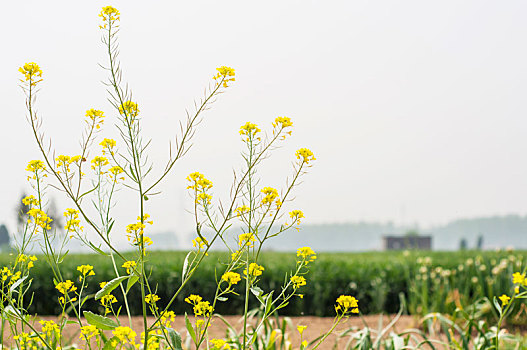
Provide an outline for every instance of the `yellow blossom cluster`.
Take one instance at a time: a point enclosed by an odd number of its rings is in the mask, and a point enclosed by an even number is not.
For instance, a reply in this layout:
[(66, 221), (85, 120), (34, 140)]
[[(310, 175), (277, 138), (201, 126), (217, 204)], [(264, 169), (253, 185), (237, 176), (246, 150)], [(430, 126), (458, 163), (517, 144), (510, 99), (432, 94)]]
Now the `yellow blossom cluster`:
[(42, 320), (38, 322), (42, 325), (42, 334), (44, 339), (51, 342), (53, 339), (58, 340), (60, 339), (61, 335), (61, 331), (59, 327), (54, 321), (50, 320)]
[(116, 177), (120, 174), (123, 173), (123, 169), (121, 167), (117, 166), (114, 166), (110, 168), (109, 167), (108, 171), (110, 174), (109, 176), (116, 181), (117, 181), (117, 179), (123, 180), (126, 178), (122, 177)]
[(100, 334), (99, 331), (96, 326), (92, 325), (86, 325), (88, 326), (83, 326), (80, 328), (81, 332), (80, 338), (86, 338), (84, 339), (90, 340), (91, 338)]
[(231, 349), (231, 347), (225, 340), (221, 339), (213, 339), (209, 341), (212, 345), (213, 346), (211, 350), (224, 350)]
[(100, 142), (100, 147), (101, 145), (103, 149), (103, 153), (104, 155), (106, 151), (109, 151), (113, 156), (113, 149), (116, 145), (116, 141), (112, 139), (104, 138), (102, 142)]
[(97, 170), (100, 171), (102, 167), (108, 165), (109, 163), (107, 157), (97, 156), (91, 161), (92, 165), (93, 166), (91, 166), (93, 170)]
[[(75, 292), (77, 289), (73, 282), (70, 280), (66, 280), (66, 281), (58, 283), (55, 287), (63, 296), (59, 298), (59, 302), (64, 305), (66, 302), (65, 296), (66, 296), (71, 292)], [(69, 302), (73, 302), (77, 300), (77, 298), (75, 297), (71, 297)]]
[(185, 302), (186, 302), (194, 306), (193, 308), (194, 314), (196, 317), (201, 316), (206, 317), (210, 317), (214, 309), (213, 308), (208, 301), (203, 301), (201, 296), (193, 294), (186, 298), (185, 297)]
[(148, 304), (154, 304), (161, 299), (160, 298), (160, 297), (155, 294), (149, 294), (145, 296), (145, 302)]
[(315, 252), (309, 247), (302, 247), (297, 250), (297, 257), (301, 257), (303, 261), (307, 262), (305, 263), (313, 262), (317, 257)]
[(140, 111), (139, 111), (137, 103), (136, 103), (132, 101), (126, 101), (121, 105), (119, 107), (119, 113), (128, 119), (129, 118), (132, 122), (136, 118)]
[(72, 157), (65, 155), (60, 155), (55, 159), (56, 161), (56, 167), (60, 169), (62, 169), (57, 171), (60, 175), (61, 171), (63, 171), (67, 173), (70, 172), (70, 165), (74, 162), (71, 158), (75, 158), (75, 162), (76, 161), (80, 160), (81, 156), (76, 156)]
[(7, 284), (10, 285), (17, 281), (21, 276), (21, 271), (18, 271), (14, 273), (8, 267), (4, 266), (0, 271), (0, 277), (2, 284), (5, 284), (5, 283), (9, 277), (10, 280)]
[(43, 80), (41, 79), (42, 75), (42, 71), (39, 66), (35, 63), (33, 62), (32, 62), (24, 64), (22, 67), (19, 68), (19, 72), (23, 74), (25, 78), (25, 81), (30, 83), (31, 86), (33, 86), (39, 82)]
[(306, 279), (302, 276), (294, 275), (296, 276), (292, 276), (290, 280), (293, 285), (294, 288), (296, 289), (304, 285), (306, 285)]
[(250, 208), (248, 206), (244, 205), (241, 206), (235, 209), (235, 212), (237, 216), (239, 216), (249, 212), (250, 210)]
[(39, 226), (44, 229), (50, 230), (51, 228), (49, 224), (53, 221), (53, 219), (47, 216), (45, 212), (41, 210), (36, 208), (32, 208), (27, 212), (29, 219), (28, 217), (28, 222), (29, 224), (33, 223), (38, 226)]
[(46, 168), (44, 164), (41, 160), (33, 160), (29, 162), (26, 168), (26, 171), (36, 173), (40, 170), (43, 170), (43, 172)]
[[(120, 14), (118, 10), (111, 6), (107, 6), (103, 7), (101, 12), (98, 17), (101, 17), (104, 22), (112, 22), (120, 20)], [(106, 28), (106, 24), (103, 24), (105, 25), (100, 28)]]
[(133, 269), (137, 266), (137, 263), (134, 261), (127, 261), (123, 263), (122, 267), (125, 268), (126, 268), (127, 274), (130, 274)]
[(113, 349), (117, 348), (117, 346), (119, 343), (123, 345), (129, 344), (133, 346), (133, 348), (139, 348), (139, 346), (135, 343), (135, 339), (137, 335), (130, 327), (122, 326), (120, 326), (115, 328), (112, 332), (113, 336), (119, 340), (113, 340), (111, 344)]
[(355, 297), (347, 295), (342, 295), (337, 298), (335, 308), (336, 312), (344, 315), (350, 313), (357, 313), (359, 312), (358, 305), (358, 301)]
[(265, 269), (263, 266), (259, 265), (256, 263), (250, 263), (249, 266), (249, 273), (247, 273), (247, 269), (244, 269), (243, 272), (245, 276), (249, 275), (254, 277), (261, 276), (263, 272)]
[(38, 206), (40, 203), (41, 202), (32, 195), (31, 195), (24, 197), (22, 200), (22, 202), (24, 205), (32, 207), (33, 206)]
[(105, 315), (111, 312), (112, 304), (117, 302), (117, 300), (115, 296), (111, 294), (107, 294), (107, 295), (102, 296), (100, 300), (101, 304), (105, 309)]
[(195, 172), (188, 175), (187, 179), (191, 184), (186, 189), (193, 189), (195, 193), (196, 197), (196, 203), (200, 203), (204, 205), (209, 204), (212, 198), (206, 191), (213, 187), (213, 183), (209, 180), (204, 177), (204, 175), (198, 172)]
[(26, 332), (22, 332), (18, 334), (13, 336), (13, 339), (19, 343), (20, 345), (20, 349), (23, 350), (34, 350), (38, 348), (34, 345), (33, 346), (33, 341), (34, 337)]
[(222, 275), (222, 280), (228, 282), (229, 285), (233, 285), (238, 283), (241, 279), (241, 277), (239, 273), (228, 271)]
[(250, 232), (248, 233), (240, 234), (238, 238), (239, 238), (239, 246), (242, 248), (246, 246), (246, 247), (250, 248), (254, 246), (254, 242), (256, 242), (256, 236), (254, 235), (255, 234)]
[(311, 161), (316, 160), (316, 159), (312, 151), (306, 148), (302, 148), (298, 150), (295, 152), (297, 159), (299, 159), (304, 163), (308, 164)]
[(239, 131), (240, 135), (252, 136), (261, 131), (256, 124), (255, 124), (248, 122), (247, 123), (241, 126)]
[(81, 279), (86, 277), (87, 276), (91, 276), (95, 275), (94, 271), (93, 270), (93, 266), (88, 264), (86, 265), (81, 265), (77, 267), (77, 270), (82, 273)]
[(101, 126), (104, 122), (104, 116), (105, 118), (103, 111), (98, 110), (94, 109), (91, 109), (86, 111), (86, 117), (88, 117), (92, 122), (95, 126), (96, 129), (100, 129)]
[(83, 226), (80, 226), (79, 212), (77, 209), (69, 208), (63, 213), (63, 214), (67, 221), (66, 222), (65, 228), (66, 232), (75, 232), (79, 230), (83, 230)]
[(198, 248), (198, 250), (200, 250), (209, 245), (208, 241), (203, 237), (197, 237), (196, 239), (192, 240), (193, 246), (194, 248)]
[(34, 262), (38, 260), (36, 256), (34, 255), (29, 256), (31, 255), (19, 254), (16, 260), (16, 263), (22, 263), (22, 264), (27, 262), (27, 266), (28, 270), (34, 267)]
[(276, 199), (277, 206), (278, 206), (282, 205), (278, 197), (278, 191), (275, 189), (270, 187), (266, 187), (261, 190), (261, 192), (265, 195), (262, 200), (262, 204), (265, 205), (271, 205)]
[(273, 124), (273, 128), (274, 127), (280, 126), (280, 128), (285, 128), (294, 126), (293, 125), (293, 123), (289, 117), (277, 117), (274, 122)]
[(162, 325), (163, 325), (167, 328), (172, 328), (172, 322), (176, 321), (175, 320), (175, 313), (172, 311), (164, 311), (161, 315), (161, 316), (160, 320)]
[(228, 87), (228, 83), (232, 81), (235, 81), (235, 70), (232, 68), (224, 66), (215, 69), (219, 72), (214, 76), (213, 75), (213, 79), (217, 81), (217, 85), (221, 83), (224, 88)]
[(301, 219), (304, 218), (304, 215), (302, 211), (300, 210), (294, 210), (289, 213), (290, 216), (296, 224), (300, 224), (301, 223)]

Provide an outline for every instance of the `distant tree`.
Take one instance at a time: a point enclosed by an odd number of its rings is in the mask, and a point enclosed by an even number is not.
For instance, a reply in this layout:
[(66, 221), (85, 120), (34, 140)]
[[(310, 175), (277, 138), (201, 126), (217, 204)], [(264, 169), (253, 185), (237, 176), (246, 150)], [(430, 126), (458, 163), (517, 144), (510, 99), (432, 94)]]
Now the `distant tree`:
[(468, 245), (467, 242), (468, 241), (464, 238), (463, 237), (460, 241), (459, 250), (466, 250)]
[(408, 230), (405, 234), (405, 236), (418, 236), (419, 234), (419, 232), (417, 230), (413, 229), (412, 230)]
[(483, 235), (480, 234), (478, 237), (477, 243), (477, 247), (475, 247), (479, 250), (482, 250), (483, 248), (483, 242), (484, 238)]
[(10, 238), (9, 233), (6, 226), (3, 224), (1, 225), (0, 226), (0, 247), (4, 246), (8, 246), (10, 242)]

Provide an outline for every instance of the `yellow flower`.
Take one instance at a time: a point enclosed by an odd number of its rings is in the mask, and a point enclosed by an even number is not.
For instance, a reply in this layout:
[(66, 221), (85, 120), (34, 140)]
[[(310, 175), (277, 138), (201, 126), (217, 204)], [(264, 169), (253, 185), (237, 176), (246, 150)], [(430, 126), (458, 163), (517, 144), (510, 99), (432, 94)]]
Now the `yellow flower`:
[(291, 218), (298, 224), (300, 224), (301, 220), (301, 218), (304, 218), (304, 215), (302, 211), (298, 210), (294, 210), (289, 213)]
[(279, 125), (281, 126), (281, 128), (291, 127), (293, 124), (289, 117), (277, 117), (275, 120), (275, 122), (273, 124), (275, 127)]
[(517, 272), (513, 274), (513, 283), (516, 284), (521, 284), (525, 282), (525, 274), (522, 274), (518, 272)]
[(134, 261), (127, 261), (123, 263), (122, 267), (125, 268), (126, 268), (127, 273), (130, 274), (132, 269), (137, 266), (137, 263)]
[(99, 335), (100, 334), (99, 331), (96, 326), (92, 325), (89, 325), (81, 327), (81, 333), (80, 338), (85, 338), (88, 340), (95, 336)]
[[(112, 331), (113, 336), (118, 338), (121, 344), (125, 344), (129, 343), (135, 347), (135, 339), (137, 334), (131, 328), (123, 326), (119, 326)], [(118, 344), (113, 344), (115, 349), (117, 345)]]
[(314, 156), (313, 152), (306, 148), (302, 148), (296, 151), (296, 155), (297, 159), (299, 159), (304, 163), (308, 163), (313, 160), (317, 160), (316, 159)]
[(116, 297), (111, 294), (108, 294), (101, 297), (100, 301), (102, 305), (105, 309), (105, 315), (109, 313), (110, 312), (111, 304), (116, 303), (117, 301)]
[(297, 325), (297, 329), (300, 334), (301, 335), (302, 335), (304, 331), (307, 327), (308, 326), (303, 326), (299, 325), (298, 327)]
[(247, 123), (241, 126), (239, 131), (240, 135), (244, 135), (249, 136), (254, 135), (259, 132), (262, 131), (256, 126), (258, 125), (248, 122)]
[(199, 193), (196, 198), (196, 203), (209, 204), (211, 203), (212, 196), (208, 194), (204, 193)]
[(213, 310), (213, 308), (208, 301), (203, 301), (201, 296), (192, 294), (189, 297), (185, 298), (185, 302), (186, 302), (195, 306), (193, 308), (195, 316), (201, 316), (208, 317), (212, 314)]
[(237, 216), (244, 215), (242, 214), (246, 213), (250, 211), (250, 208), (248, 206), (244, 205), (241, 206), (235, 209), (235, 212)]
[(33, 223), (33, 221), (36, 225), (48, 230), (52, 228), (48, 224), (54, 220), (49, 217), (48, 217), (46, 213), (40, 209), (32, 208), (27, 213), (29, 217), (28, 219), (28, 223)]
[(302, 276), (292, 276), (291, 279), (290, 279), (293, 284), (294, 288), (296, 289), (304, 285), (306, 285), (306, 279)]
[(201, 301), (202, 299), (202, 297), (198, 295), (191, 294), (189, 297), (185, 298), (185, 302), (190, 303), (188, 304), (193, 304), (193, 305)]
[[(250, 263), (249, 266), (249, 275), (256, 277), (262, 275), (263, 271), (265, 270), (264, 267), (259, 265), (255, 263)], [(247, 275), (247, 269), (244, 269), (243, 271), (244, 275)]]
[(302, 247), (297, 250), (297, 257), (301, 257), (302, 259), (306, 261), (306, 263), (312, 262), (317, 259), (316, 254), (310, 247)]
[(104, 138), (102, 142), (100, 144), (103, 148), (103, 154), (106, 149), (109, 149), (111, 153), (111, 149), (116, 146), (116, 141), (112, 139), (110, 139)]
[(137, 103), (131, 101), (127, 101), (120, 105), (119, 108), (119, 113), (127, 118), (131, 118), (133, 120), (139, 113), (139, 111)]
[(61, 293), (64, 295), (66, 295), (70, 292), (74, 292), (77, 288), (75, 287), (73, 282), (70, 280), (66, 280), (66, 281), (58, 283), (55, 288)]
[(217, 85), (221, 83), (224, 88), (228, 87), (228, 82), (235, 81), (235, 70), (232, 68), (224, 66), (215, 69), (219, 72), (214, 76), (213, 75), (213, 79), (217, 81)]
[(227, 344), (225, 340), (221, 339), (213, 339), (209, 342), (213, 345), (213, 349), (229, 349), (231, 348), (229, 344)]
[(233, 285), (238, 283), (241, 279), (241, 277), (239, 273), (228, 271), (222, 275), (222, 280), (223, 280), (229, 283), (229, 285)]
[(358, 300), (354, 297), (347, 295), (342, 295), (338, 297), (336, 301), (337, 305), (335, 307), (335, 311), (343, 313), (341, 314), (345, 314), (349, 312), (353, 313), (357, 313), (359, 312), (358, 305)]
[(41, 81), (43, 79), (38, 79), (42, 77), (42, 71), (39, 66), (35, 63), (34, 62), (30, 62), (19, 68), (19, 72), (23, 74), (25, 78), (25, 81), (31, 81), (31, 85), (33, 85)]
[(97, 156), (91, 161), (92, 165), (92, 169), (96, 169), (109, 164), (108, 159), (104, 157), (100, 156)]
[(32, 172), (36, 172), (35, 173), (39, 170), (45, 170), (46, 168), (44, 164), (41, 160), (33, 160), (29, 162), (27, 168), (26, 166), (26, 171)]
[(93, 270), (93, 266), (88, 264), (86, 265), (81, 265), (77, 267), (77, 270), (81, 273), (83, 277), (96, 275), (95, 274)]
[(270, 205), (271, 204), (278, 198), (278, 191), (275, 189), (270, 187), (266, 187), (261, 190), (261, 193), (265, 194), (264, 198), (262, 199), (262, 203), (263, 205), (268, 204)]
[(149, 304), (154, 304), (161, 299), (155, 294), (149, 294), (145, 296), (145, 302)]
[(96, 129), (100, 129), (100, 126), (103, 124), (104, 120), (103, 118), (105, 117), (103, 111), (92, 109), (86, 111), (86, 117), (88, 117), (93, 123), (95, 125)]
[(39, 202), (33, 195), (28, 195), (30, 196), (27, 196), (22, 199), (22, 203), (27, 206), (36, 206), (40, 203)]
[(193, 243), (193, 247), (200, 249), (202, 249), (206, 246), (208, 246), (208, 241), (204, 238), (198, 237), (192, 241)]
[(67, 232), (74, 232), (78, 230), (82, 230), (83, 228), (84, 227), (80, 226), (79, 211), (75, 209), (70, 208), (66, 209), (66, 210), (63, 215), (68, 219), (66, 223), (65, 228)]
[(249, 248), (253, 247), (253, 242), (256, 242), (256, 238), (254, 234), (249, 232), (249, 233), (240, 234), (239, 237), (239, 246), (242, 247), (246, 246)]
[(504, 306), (508, 304), (509, 304), (509, 300), (511, 299), (510, 297), (504, 294), (498, 298), (501, 300), (502, 304), (502, 306)]
[(98, 16), (102, 17), (103, 21), (109, 21), (111, 22), (116, 21), (120, 19), (120, 14), (118, 10), (111, 6), (106, 6), (104, 7), (103, 7), (101, 12)]

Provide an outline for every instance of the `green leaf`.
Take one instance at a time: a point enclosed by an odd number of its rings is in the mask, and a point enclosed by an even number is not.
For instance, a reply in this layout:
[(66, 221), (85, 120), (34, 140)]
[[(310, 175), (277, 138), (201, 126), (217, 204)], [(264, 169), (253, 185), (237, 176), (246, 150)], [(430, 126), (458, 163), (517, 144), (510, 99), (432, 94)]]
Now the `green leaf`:
[(58, 261), (59, 265), (60, 264), (64, 261), (64, 258), (68, 255), (69, 251), (68, 249), (60, 258)]
[(88, 245), (89, 244), (91, 249), (92, 249), (101, 255), (106, 256), (108, 256), (108, 254), (103, 251), (98, 247), (96, 247), (93, 243), (88, 241)]
[(126, 293), (128, 293), (128, 292), (133, 285), (139, 280), (139, 277), (136, 275), (131, 275), (127, 282)]
[(261, 296), (261, 295), (263, 292), (263, 290), (257, 286), (254, 286), (250, 288), (251, 292), (257, 297)]
[(197, 342), (196, 340), (196, 336), (192, 325), (188, 317), (187, 313), (185, 313), (185, 322), (187, 330), (189, 333), (191, 337), (195, 344)]
[(93, 325), (102, 330), (111, 330), (115, 329), (118, 325), (116, 322), (111, 319), (107, 317), (95, 314), (89, 311), (84, 311), (83, 313), (86, 320), (90, 325)]
[(223, 302), (227, 301), (229, 299), (225, 297), (217, 297), (217, 300)]
[(22, 284), (28, 277), (27, 275), (22, 278), (17, 280), (9, 289), (9, 294), (12, 294), (16, 288)]
[(271, 309), (273, 300), (272, 299), (273, 291), (271, 291), (267, 296), (266, 294), (265, 301), (265, 314), (263, 315), (267, 315)]
[(187, 273), (187, 271), (189, 267), (189, 258), (192, 252), (191, 250), (186, 256), (184, 262), (182, 272), (182, 281), (185, 280), (185, 277)]
[(110, 293), (123, 281), (129, 278), (131, 276), (122, 276), (114, 279), (108, 282), (102, 289), (97, 292), (95, 296), (95, 300), (99, 300), (102, 297)]
[(182, 340), (180, 334), (173, 329), (171, 328), (164, 327), (168, 333), (168, 336), (169, 342), (171, 346), (174, 350), (183, 350), (182, 345)]

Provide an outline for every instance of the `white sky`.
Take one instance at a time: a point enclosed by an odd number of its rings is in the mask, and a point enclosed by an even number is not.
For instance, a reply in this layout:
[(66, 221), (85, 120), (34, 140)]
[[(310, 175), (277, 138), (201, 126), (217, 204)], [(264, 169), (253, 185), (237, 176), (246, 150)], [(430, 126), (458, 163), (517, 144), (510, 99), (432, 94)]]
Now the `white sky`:
[[(305, 211), (306, 223), (376, 220), (435, 225), (459, 217), (514, 213), (525, 214), (527, 206), (527, 166), (526, 71), (527, 3), (523, 1), (265, 1), (217, 1), (44, 1), (4, 1), (0, 13), (0, 28), (3, 49), (0, 58), (0, 101), (2, 117), (0, 144), (3, 165), (0, 177), (0, 221), (14, 229), (14, 208), (22, 190), (28, 190), (24, 170), (28, 161), (40, 157), (25, 118), (24, 96), (18, 85), (18, 67), (27, 62), (36, 61), (45, 73), (37, 106), (47, 135), (53, 139), (57, 153), (76, 154), (85, 109), (102, 109), (108, 114), (106, 129), (111, 130), (113, 113), (107, 101), (103, 84), (105, 73), (96, 65), (107, 61), (100, 37), (98, 12), (103, 5), (111, 5), (121, 10), (121, 58), (124, 72), (142, 112), (145, 135), (152, 138), (151, 156), (160, 170), (167, 155), (168, 143), (185, 111), (202, 92), (218, 65), (235, 67), (237, 81), (206, 114), (191, 151), (163, 186), (163, 195), (149, 201), (147, 210), (156, 222), (156, 231), (190, 229), (192, 220), (183, 210), (192, 204), (184, 189), (186, 174), (198, 170), (214, 181), (217, 196), (225, 196), (230, 185), (232, 169), (240, 165), (238, 127), (248, 120), (266, 126), (277, 116), (288, 115), (295, 123), (294, 135), (261, 170), (262, 184), (281, 188), (296, 148), (309, 146), (319, 159), (296, 192), (296, 207)], [(115, 213), (127, 224), (135, 219), (138, 209), (123, 195)], [(70, 204), (59, 201), (61, 210)]]

